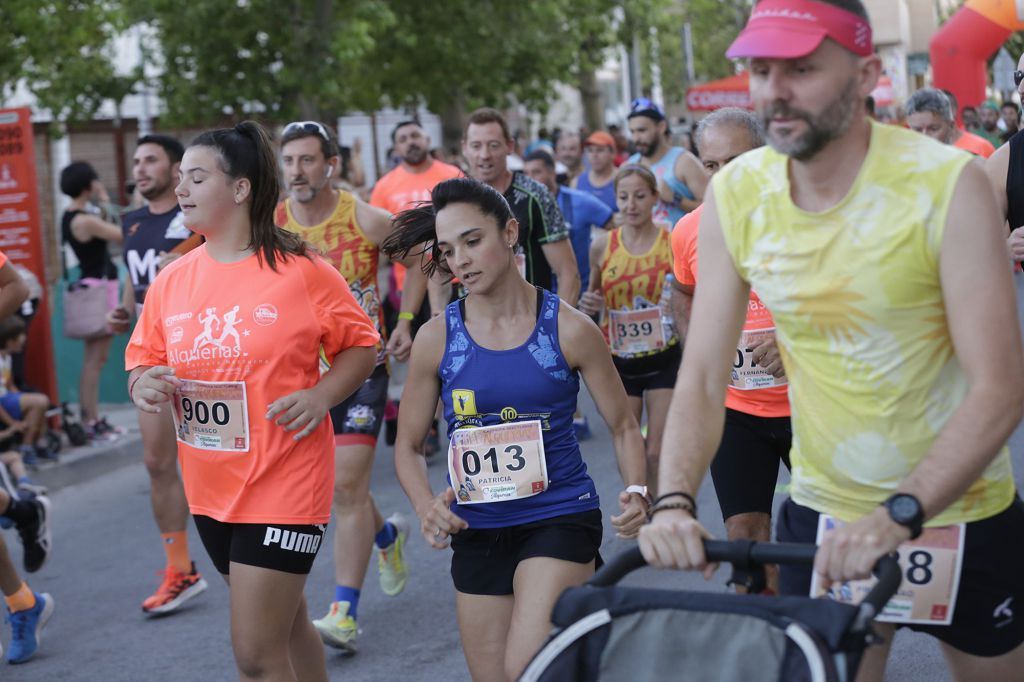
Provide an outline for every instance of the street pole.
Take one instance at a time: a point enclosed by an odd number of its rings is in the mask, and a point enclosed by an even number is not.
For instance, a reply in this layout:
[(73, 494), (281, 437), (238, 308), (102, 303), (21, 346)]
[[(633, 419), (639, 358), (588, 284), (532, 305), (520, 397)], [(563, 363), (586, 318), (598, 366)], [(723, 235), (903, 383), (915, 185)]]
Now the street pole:
[(692, 86), (695, 81), (695, 73), (693, 49), (692, 36), (692, 28), (690, 23), (686, 22), (683, 26), (682, 32), (683, 48), (687, 78), (687, 86)]

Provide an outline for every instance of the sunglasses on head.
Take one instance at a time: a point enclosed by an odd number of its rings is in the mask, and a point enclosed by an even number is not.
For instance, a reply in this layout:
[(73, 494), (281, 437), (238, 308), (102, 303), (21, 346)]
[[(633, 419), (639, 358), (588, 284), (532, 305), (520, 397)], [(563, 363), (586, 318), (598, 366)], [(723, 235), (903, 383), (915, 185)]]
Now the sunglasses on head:
[(1024, 81), (1024, 71), (1016, 70), (1013, 75), (1015, 85), (1019, 87), (1022, 81)]
[(640, 97), (631, 101), (631, 111), (641, 111), (656, 110), (657, 108), (653, 101), (647, 98)]
[(330, 137), (326, 129), (319, 122), (313, 121), (302, 121), (298, 122), (292, 122), (285, 126), (282, 134), (286, 135), (295, 130), (314, 133), (319, 135), (325, 140), (329, 142)]

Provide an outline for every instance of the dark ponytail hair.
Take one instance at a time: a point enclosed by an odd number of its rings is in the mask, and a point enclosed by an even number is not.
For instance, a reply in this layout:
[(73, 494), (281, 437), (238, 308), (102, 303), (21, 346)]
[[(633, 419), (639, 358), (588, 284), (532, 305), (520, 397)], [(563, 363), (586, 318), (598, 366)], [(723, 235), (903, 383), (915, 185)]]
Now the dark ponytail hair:
[(247, 178), (251, 185), (250, 208), (249, 212), (251, 227), (250, 240), (246, 247), (254, 249), (261, 264), (265, 260), (272, 270), (276, 270), (277, 261), (294, 255), (311, 257), (311, 248), (299, 236), (275, 225), (274, 212), (281, 194), (281, 187), (275, 150), (269, 135), (261, 125), (253, 121), (244, 121), (232, 127), (206, 131), (193, 140), (189, 147), (204, 146), (217, 150), (222, 169), (232, 179)]
[(451, 274), (437, 244), (436, 215), (450, 204), (472, 204), (484, 214), (493, 218), (499, 230), (504, 228), (513, 215), (510, 207), (504, 196), (491, 186), (469, 178), (455, 178), (441, 182), (432, 190), (430, 202), (423, 202), (396, 215), (393, 219), (394, 231), (382, 242), (381, 249), (393, 260), (400, 260), (419, 247), (416, 255), (429, 253), (430, 257), (422, 266), (422, 270), (428, 277), (439, 271), (450, 278)]

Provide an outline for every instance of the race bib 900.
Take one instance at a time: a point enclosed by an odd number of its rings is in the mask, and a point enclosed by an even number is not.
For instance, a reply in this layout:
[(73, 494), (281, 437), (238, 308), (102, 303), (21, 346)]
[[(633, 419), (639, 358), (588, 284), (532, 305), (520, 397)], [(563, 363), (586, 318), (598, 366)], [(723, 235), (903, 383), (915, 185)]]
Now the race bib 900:
[(452, 433), (448, 458), (449, 476), (459, 504), (490, 503), (525, 498), (544, 492), (549, 487), (541, 423), (538, 419), (484, 427), (458, 429)]
[(189, 380), (182, 380), (181, 385), (175, 393), (172, 413), (175, 425), (177, 440), (199, 449), (216, 451), (245, 452), (249, 451), (249, 430), (245, 382), (209, 382)]

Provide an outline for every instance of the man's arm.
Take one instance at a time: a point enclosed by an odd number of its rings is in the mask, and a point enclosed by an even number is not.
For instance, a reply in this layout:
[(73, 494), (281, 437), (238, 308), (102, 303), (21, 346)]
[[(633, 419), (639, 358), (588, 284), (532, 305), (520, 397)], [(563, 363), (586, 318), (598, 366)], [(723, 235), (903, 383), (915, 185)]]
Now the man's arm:
[[(900, 484), (897, 490), (917, 497), (928, 521), (963, 496), (997, 455), (1024, 414), (1024, 356), (1018, 324), (1015, 290), (1006, 261), (1005, 246), (997, 228), (1001, 219), (990, 199), (990, 189), (984, 174), (971, 163), (962, 172), (952, 197), (938, 263), (948, 326), (958, 362), (967, 378), (968, 392), (939, 433), (925, 457)], [(815, 564), (816, 571), (834, 581), (866, 577), (876, 560), (910, 538), (910, 530), (893, 522), (885, 508), (880, 507), (858, 521), (825, 536)]]
[(579, 298), (581, 287), (581, 279), (573, 248), (570, 240), (564, 239), (559, 241), (544, 243), (541, 248), (544, 255), (557, 279), (558, 285), (558, 294), (560, 298), (570, 305), (575, 306)]
[(688, 152), (684, 151), (676, 160), (674, 171), (678, 181), (686, 185), (694, 195), (694, 199), (683, 197), (678, 204), (681, 209), (687, 212), (693, 211), (703, 202), (703, 198), (707, 189), (708, 177), (698, 159)]

